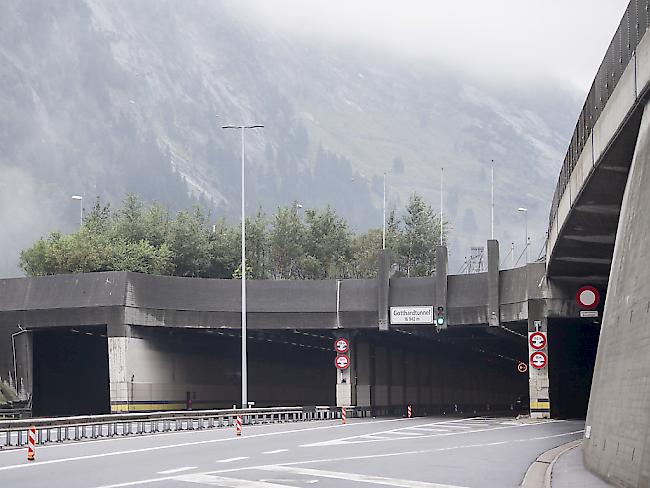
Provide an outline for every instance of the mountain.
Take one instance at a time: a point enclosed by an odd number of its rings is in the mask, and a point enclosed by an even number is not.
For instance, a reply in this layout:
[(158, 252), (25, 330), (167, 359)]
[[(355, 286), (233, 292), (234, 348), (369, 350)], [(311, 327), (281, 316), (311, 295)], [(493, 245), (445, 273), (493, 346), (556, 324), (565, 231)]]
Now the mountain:
[(246, 134), (247, 209), (252, 212), (260, 205), (268, 211), (297, 200), (306, 207), (334, 206), (358, 231), (381, 226), (382, 174), (388, 172), (389, 208), (401, 208), (415, 190), (439, 208), (441, 167), (445, 168), (445, 216), (452, 224), (451, 261), (455, 273), (472, 245), (483, 245), (490, 232), (490, 160), (495, 160), (495, 223), (504, 256), (513, 240), (522, 248), (524, 236), (523, 220), (514, 209), (527, 206), (534, 255), (541, 248), (556, 178), (582, 100), (580, 95), (554, 79), (492, 83), (432, 62), (390, 56), (359, 46), (333, 46), (273, 32), (220, 1), (106, 0), (8, 0), (0, 8), (0, 223), (0, 276), (15, 276), (17, 252), (51, 230), (71, 231), (78, 223), (79, 202), (69, 199), (72, 194), (83, 194), (86, 208), (96, 196), (118, 203), (127, 191), (168, 204), (172, 210), (198, 204), (233, 221), (238, 219), (240, 196), (240, 134), (219, 128), (222, 124), (263, 123), (266, 128)]

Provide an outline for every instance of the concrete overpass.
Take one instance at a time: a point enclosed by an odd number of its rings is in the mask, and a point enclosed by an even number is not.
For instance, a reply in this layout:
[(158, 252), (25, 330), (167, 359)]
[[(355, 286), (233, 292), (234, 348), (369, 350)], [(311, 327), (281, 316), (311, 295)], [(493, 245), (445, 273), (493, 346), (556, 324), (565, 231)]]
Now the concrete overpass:
[(588, 415), (584, 447), (585, 463), (595, 472), (619, 487), (650, 487), (650, 383), (649, 328), (650, 292), (648, 266), (650, 227), (650, 201), (647, 194), (650, 183), (650, 116), (648, 105), (650, 82), (650, 38), (647, 34), (650, 5), (646, 0), (633, 0), (629, 4), (599, 69), (580, 115), (563, 164), (551, 208), (547, 250), (547, 277), (553, 294), (567, 296), (584, 284), (594, 285), (607, 295), (603, 317)]

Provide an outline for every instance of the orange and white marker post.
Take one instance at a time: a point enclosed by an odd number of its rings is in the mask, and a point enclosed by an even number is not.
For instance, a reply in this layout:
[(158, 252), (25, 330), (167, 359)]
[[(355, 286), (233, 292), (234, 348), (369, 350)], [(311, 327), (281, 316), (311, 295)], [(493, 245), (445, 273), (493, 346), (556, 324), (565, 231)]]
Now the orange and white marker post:
[(236, 422), (236, 434), (237, 436), (241, 436), (242, 434), (242, 417), (241, 415), (237, 415)]
[(34, 426), (30, 426), (28, 433), (28, 452), (27, 457), (28, 461), (35, 461), (35, 453), (36, 433), (36, 429)]
[(342, 424), (346, 424), (347, 421), (346, 408), (344, 405), (342, 408), (341, 414), (342, 414), (341, 420), (342, 418)]
[(412, 418), (412, 408), (410, 404), (407, 407), (407, 418)]

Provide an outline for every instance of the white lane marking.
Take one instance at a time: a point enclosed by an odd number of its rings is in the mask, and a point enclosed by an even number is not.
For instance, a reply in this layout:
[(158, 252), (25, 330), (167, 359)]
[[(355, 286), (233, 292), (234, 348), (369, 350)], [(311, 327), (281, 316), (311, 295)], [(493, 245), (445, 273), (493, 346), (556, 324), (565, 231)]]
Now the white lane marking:
[[(519, 424), (515, 426), (492, 426), (488, 428), (483, 428), (472, 430), (462, 430), (450, 432), (433, 434), (428, 435), (424, 434), (417, 437), (410, 436), (398, 437), (392, 437), (386, 440), (394, 441), (422, 439), (434, 437), (442, 437), (477, 433), (507, 429), (518, 428), (543, 425), (543, 424), (532, 423), (530, 424)], [(375, 442), (382, 442), (384, 439), (368, 439), (367, 436), (351, 436), (332, 440), (302, 445), (299, 447), (317, 447), (337, 445), (352, 444)], [(384, 435), (389, 432), (395, 432), (389, 431), (379, 432), (373, 435)], [(546, 424), (559, 422), (559, 421), (552, 420), (544, 423)], [(450, 424), (439, 424), (446, 429)]]
[(271, 454), (275, 454), (284, 452), (288, 452), (288, 449), (278, 449), (276, 450), (275, 450), (263, 452), (263, 454), (267, 454), (267, 455)]
[(221, 477), (205, 474), (193, 474), (191, 475), (183, 475), (173, 478), (174, 481), (182, 481), (190, 483), (196, 483), (211, 486), (216, 486), (228, 488), (295, 488), (295, 486), (285, 485), (274, 483), (269, 483), (262, 481), (245, 480)]
[(330, 471), (284, 466), (270, 466), (260, 469), (277, 472), (288, 473), (318, 477), (332, 478), (337, 479), (399, 487), (406, 488), (464, 488), (458, 485), (453, 485), (407, 480), (360, 474)]
[[(341, 424), (281, 431), (269, 432), (257, 434), (251, 434), (244, 437), (233, 437), (187, 442), (142, 448), (94, 454), (49, 460), (36, 463), (0, 466), (0, 471), (15, 469), (33, 468), (50, 464), (54, 464), (122, 455), (191, 446), (224, 442), (239, 441), (255, 438), (289, 434), (310, 431), (337, 428), (348, 428), (352, 426), (363, 425), (370, 425), (376, 423), (393, 422), (397, 421), (410, 420), (401, 418), (366, 422), (355, 422), (348, 424)], [(44, 449), (48, 447), (63, 447), (65, 444), (57, 446), (47, 446), (39, 447), (39, 449)], [(81, 443), (73, 443), (67, 445), (85, 445), (87, 442)], [(146, 439), (153, 436), (147, 435), (136, 439)], [(111, 440), (101, 440), (93, 442), (108, 442)], [(21, 451), (19, 450), (9, 450), (14, 453)]]
[[(354, 460), (371, 459), (408, 455), (427, 454), (433, 452), (440, 452), (448, 450), (483, 447), (489, 447), (494, 443), (486, 444), (462, 445), (444, 448), (430, 449), (415, 451), (407, 451), (382, 454), (319, 459), (288, 463), (278, 464), (284, 466), (289, 466), (318, 463), (324, 463), (350, 461)], [(176, 479), (172, 476), (168, 476), (121, 483), (96, 487), (97, 488), (121, 488), (139, 485), (148, 484)], [(584, 430), (580, 430), (571, 432), (531, 438), (517, 439), (508, 442), (525, 442), (548, 439), (580, 434), (584, 433)], [(229, 473), (256, 469), (266, 467), (266, 465), (254, 466), (232, 468), (196, 474), (216, 474)]]
[[(215, 432), (215, 429), (207, 429), (201, 432), (199, 431), (177, 431), (161, 433), (153, 433), (140, 436), (109, 438), (95, 440), (73, 441), (42, 446), (38, 446), (38, 450), (49, 449), (57, 449), (69, 447), (79, 446), (81, 441), (85, 445), (100, 443), (104, 443), (134, 441), (163, 436), (170, 437), (176, 435), (190, 435), (195, 436), (202, 433), (207, 434)], [(245, 436), (248, 438), (261, 435), (269, 435), (316, 430), (336, 428), (348, 428), (352, 426), (368, 425), (380, 423), (409, 421), (415, 418), (394, 418), (392, 419), (356, 421), (356, 419), (349, 420), (347, 424), (341, 424), (339, 419), (323, 420), (313, 421), (334, 424), (332, 425), (301, 429), (297, 429), (293, 431), (282, 431), (274, 433), (270, 433), (250, 435)], [(0, 450), (0, 455), (21, 452), (21, 448)], [(247, 426), (249, 429), (257, 427), (266, 427), (262, 425)]]
[(226, 463), (238, 461), (248, 459), (250, 458), (247, 456), (239, 456), (241, 457), (237, 457), (229, 458), (226, 459), (215, 461), (221, 463)]
[(197, 469), (196, 467), (179, 467), (181, 468), (177, 468), (158, 472), (157, 474), (172, 474), (190, 470)]
[[(405, 451), (403, 452), (358, 456), (342, 458), (320, 459), (296, 462), (288, 463), (284, 463), (281, 465), (297, 465), (315, 463), (322, 463), (366, 459), (373, 459), (406, 455), (411, 455), (421, 453), (418, 451)], [(100, 486), (95, 488), (119, 488), (154, 483), (162, 481), (175, 480), (172, 475), (167, 477), (163, 477), (147, 479), (136, 481)], [(255, 469), (264, 467), (268, 465), (263, 465), (259, 466), (255, 466), (232, 468), (205, 472), (196, 474), (216, 474), (229, 473)]]

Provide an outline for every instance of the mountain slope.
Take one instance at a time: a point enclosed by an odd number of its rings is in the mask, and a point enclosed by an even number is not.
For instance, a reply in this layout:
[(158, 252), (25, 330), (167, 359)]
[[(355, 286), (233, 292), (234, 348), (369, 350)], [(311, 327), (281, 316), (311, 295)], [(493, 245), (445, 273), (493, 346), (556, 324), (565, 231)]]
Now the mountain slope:
[(83, 193), (86, 207), (97, 194), (110, 201), (120, 200), (128, 190), (179, 208), (198, 202), (219, 215), (238, 218), (240, 146), (238, 134), (220, 129), (221, 123), (264, 123), (265, 130), (247, 135), (247, 205), (251, 211), (260, 205), (269, 210), (297, 199), (307, 207), (331, 204), (359, 230), (381, 226), (381, 174), (389, 170), (389, 205), (398, 207), (416, 190), (438, 207), (440, 167), (445, 166), (445, 207), (453, 226), (452, 263), (459, 264), (471, 245), (482, 245), (489, 234), (489, 160), (495, 159), (497, 236), (502, 242), (523, 241), (523, 223), (514, 208), (528, 206), (531, 234), (538, 238), (545, 229), (548, 209), (557, 174), (580, 100), (553, 80), (540, 80), (531, 86), (493, 86), (453, 70), (347, 46), (332, 48), (271, 32), (220, 2), (155, 0), (126, 1), (68, 0), (49, 2), (12, 0), (0, 6), (0, 77), (3, 86), (0, 104), (0, 223), (5, 231), (0, 237), (0, 275), (15, 274), (16, 252), (35, 238), (55, 228), (70, 230), (77, 224), (78, 208), (69, 195)]

